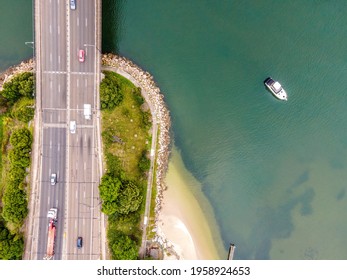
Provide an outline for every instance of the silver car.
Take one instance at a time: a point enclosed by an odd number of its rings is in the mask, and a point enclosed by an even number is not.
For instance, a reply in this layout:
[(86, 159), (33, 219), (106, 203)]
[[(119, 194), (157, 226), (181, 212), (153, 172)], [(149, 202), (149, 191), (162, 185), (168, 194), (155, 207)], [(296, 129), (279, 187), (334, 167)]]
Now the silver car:
[(56, 184), (57, 180), (57, 174), (56, 173), (52, 173), (50, 178), (50, 182), (52, 186)]
[(70, 133), (74, 134), (75, 132), (76, 134), (76, 121), (70, 121)]
[(75, 10), (76, 8), (76, 1), (74, 0), (70, 0), (70, 6), (71, 10)]

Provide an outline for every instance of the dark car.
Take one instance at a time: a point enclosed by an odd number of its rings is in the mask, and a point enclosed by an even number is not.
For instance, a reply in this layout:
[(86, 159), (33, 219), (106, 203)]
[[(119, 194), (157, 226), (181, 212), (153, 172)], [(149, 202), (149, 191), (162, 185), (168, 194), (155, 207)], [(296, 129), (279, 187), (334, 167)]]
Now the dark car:
[(83, 240), (82, 237), (78, 237), (77, 240), (77, 248), (82, 248), (83, 244)]

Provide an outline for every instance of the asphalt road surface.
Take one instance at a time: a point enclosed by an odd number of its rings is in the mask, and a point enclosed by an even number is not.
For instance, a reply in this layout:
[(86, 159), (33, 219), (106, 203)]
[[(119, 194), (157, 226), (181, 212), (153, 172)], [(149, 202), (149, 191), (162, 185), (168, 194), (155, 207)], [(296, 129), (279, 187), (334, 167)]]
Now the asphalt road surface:
[[(96, 130), (97, 118), (97, 92), (98, 85), (99, 53), (97, 31), (98, 26), (97, 6), (101, 2), (92, 0), (77, 0), (76, 10), (70, 10), (69, 0), (43, 0), (37, 6), (40, 22), (40, 42), (36, 42), (40, 48), (39, 73), (41, 83), (36, 86), (41, 88), (41, 146), (39, 150), (39, 164), (41, 168), (38, 192), (39, 213), (35, 218), (33, 225), (38, 226), (35, 259), (43, 259), (46, 253), (49, 220), (47, 216), (48, 210), (53, 207), (58, 209), (57, 229), (54, 259), (99, 259), (101, 255), (100, 203), (98, 189), (100, 174), (99, 175), (98, 135)], [(92, 116), (90, 120), (85, 118), (82, 104), (91, 104), (92, 110)], [(50, 177), (52, 173), (57, 173), (57, 182), (53, 187), (50, 183)], [(78, 235), (83, 238), (83, 248), (77, 248), (76, 243)], [(71, 121), (76, 121), (76, 133), (71, 133), (69, 126)], [(80, 63), (78, 55), (80, 49), (85, 51), (85, 60)]]

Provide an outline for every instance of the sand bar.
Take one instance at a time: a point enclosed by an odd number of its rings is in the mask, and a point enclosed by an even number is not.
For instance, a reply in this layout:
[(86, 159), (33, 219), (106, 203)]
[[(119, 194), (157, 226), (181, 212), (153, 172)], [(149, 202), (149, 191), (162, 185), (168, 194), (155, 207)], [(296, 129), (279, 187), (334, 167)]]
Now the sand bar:
[[(162, 208), (159, 215), (158, 229), (158, 233), (166, 238), (173, 246), (174, 250), (180, 259), (191, 260), (211, 260), (226, 259), (227, 253), (223, 247), (218, 228), (214, 218), (212, 208), (202, 193), (200, 184), (184, 166), (180, 153), (176, 148), (173, 148), (165, 181), (168, 188), (163, 194)], [(166, 257), (169, 259), (173, 257)]]

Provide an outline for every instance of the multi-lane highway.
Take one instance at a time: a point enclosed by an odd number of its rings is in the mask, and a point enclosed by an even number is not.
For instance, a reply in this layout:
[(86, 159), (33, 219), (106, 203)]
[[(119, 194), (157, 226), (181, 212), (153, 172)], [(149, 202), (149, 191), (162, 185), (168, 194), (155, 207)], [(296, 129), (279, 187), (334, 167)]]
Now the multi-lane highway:
[[(71, 9), (69, 0), (35, 0), (36, 61), (37, 86), (40, 130), (39, 143), (37, 150), (37, 165), (39, 169), (37, 177), (35, 208), (32, 218), (33, 229), (30, 259), (42, 259), (46, 252), (48, 229), (47, 211), (53, 207), (58, 209), (57, 229), (54, 259), (102, 259), (101, 223), (100, 204), (98, 189), (100, 178), (100, 168), (99, 129), (98, 90), (100, 67), (100, 0), (76, 0), (76, 10)], [(91, 104), (93, 117), (89, 120), (84, 117), (83, 104)], [(57, 182), (54, 186), (50, 184), (50, 177), (52, 173), (57, 173)], [(83, 237), (83, 248), (77, 248), (76, 241), (79, 236)], [(69, 126), (71, 121), (76, 121), (76, 132), (72, 133)], [(79, 61), (79, 50), (84, 50), (85, 54), (84, 61)]]

